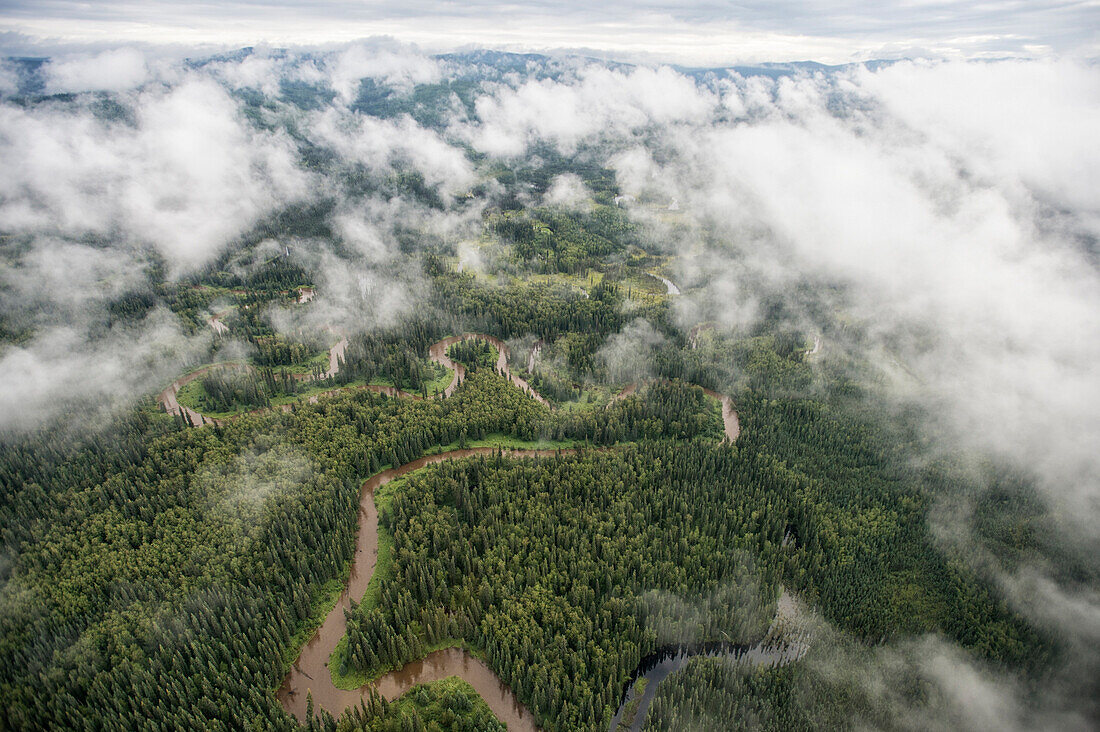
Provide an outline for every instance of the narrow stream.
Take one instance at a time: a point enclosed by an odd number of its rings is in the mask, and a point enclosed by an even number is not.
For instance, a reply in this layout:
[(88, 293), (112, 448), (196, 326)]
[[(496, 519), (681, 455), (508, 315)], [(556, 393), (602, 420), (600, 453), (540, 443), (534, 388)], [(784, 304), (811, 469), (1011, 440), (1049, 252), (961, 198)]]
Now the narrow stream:
[(618, 732), (628, 705), (635, 699), (634, 686), (639, 679), (646, 679), (647, 683), (629, 725), (631, 732), (640, 731), (660, 683), (670, 675), (684, 668), (692, 658), (703, 656), (723, 659), (732, 664), (745, 664), (749, 666), (781, 666), (800, 660), (810, 648), (810, 632), (803, 624), (806, 616), (794, 595), (781, 588), (774, 617), (763, 641), (752, 646), (719, 642), (713, 642), (663, 647), (643, 659), (625, 688), (619, 707), (609, 726), (610, 732)]
[[(718, 400), (722, 407), (723, 430), (725, 435), (725, 440), (731, 443), (735, 443), (740, 433), (739, 418), (733, 406), (732, 400), (728, 395), (724, 395), (710, 389), (703, 388), (703, 391), (707, 396)], [(632, 382), (625, 387), (617, 394), (613, 396), (609, 402), (608, 406), (621, 399), (636, 393), (642, 382)]]
[(612, 720), (609, 728), (610, 732), (617, 732), (627, 707), (635, 698), (634, 686), (637, 681), (644, 678), (647, 682), (629, 728), (633, 732), (641, 730), (659, 684), (670, 675), (683, 669), (692, 658), (703, 656), (723, 659), (731, 663), (739, 663), (755, 666), (783, 665), (798, 660), (805, 651), (804, 647), (798, 644), (784, 645), (765, 645), (747, 646), (724, 643), (705, 643), (687, 647), (679, 646), (665, 647), (643, 659), (627, 686), (618, 710)]
[(682, 290), (670, 280), (664, 276), (649, 272), (648, 274), (652, 277), (662, 282), (666, 286), (666, 295), (680, 295)]

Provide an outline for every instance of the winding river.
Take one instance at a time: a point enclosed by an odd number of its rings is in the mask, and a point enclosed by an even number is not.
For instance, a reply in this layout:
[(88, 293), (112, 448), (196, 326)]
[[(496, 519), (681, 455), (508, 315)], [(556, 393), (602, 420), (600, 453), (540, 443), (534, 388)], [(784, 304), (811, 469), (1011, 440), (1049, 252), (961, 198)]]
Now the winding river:
[[(455, 450), (422, 457), (407, 464), (378, 473), (363, 483), (360, 493), (359, 526), (352, 566), (346, 587), (322, 623), (302, 649), (276, 694), (284, 710), (305, 722), (308, 696), (312, 696), (315, 710), (325, 709), (337, 717), (347, 708), (358, 704), (373, 688), (391, 702), (417, 684), (458, 676), (470, 683), (501, 722), (514, 731), (537, 731), (533, 715), (515, 696), (509, 687), (482, 661), (460, 648), (441, 649), (352, 691), (334, 687), (327, 663), (346, 632), (345, 610), (350, 610), (352, 600), (360, 602), (371, 580), (377, 561), (378, 539), (378, 515), (374, 500), (375, 490), (396, 478), (442, 461), (497, 454), (497, 448), (486, 447)], [(801, 658), (807, 647), (804, 636), (791, 633), (790, 625), (800, 615), (795, 599), (784, 590), (781, 594), (776, 616), (763, 642), (752, 647), (704, 644), (688, 648), (667, 646), (644, 658), (627, 688), (610, 729), (614, 730), (632, 697), (634, 680), (645, 677), (650, 682), (637, 708), (632, 729), (639, 729), (659, 682), (684, 666), (693, 655), (712, 655), (754, 664), (784, 664)], [(513, 450), (503, 453), (510, 458), (532, 458), (579, 453), (574, 450)]]
[[(451, 344), (466, 340), (482, 340), (494, 346), (498, 352), (496, 370), (511, 380), (515, 386), (545, 406), (550, 407), (550, 403), (524, 380), (510, 370), (508, 363), (508, 348), (503, 341), (490, 335), (475, 333), (466, 333), (461, 335), (449, 337), (435, 343), (429, 348), (429, 358), (454, 372), (452, 381), (438, 396), (442, 398), (451, 395), (465, 377), (466, 369), (462, 364), (454, 361), (446, 353)], [(195, 427), (207, 424), (221, 424), (224, 420), (206, 416), (178, 402), (177, 394), (183, 386), (213, 369), (241, 366), (229, 363), (216, 363), (203, 366), (175, 380), (158, 395), (157, 401), (167, 413), (185, 416)], [(417, 399), (423, 397), (388, 386), (376, 385), (362, 385), (353, 387), (340, 387), (309, 397), (308, 402), (316, 403), (319, 397), (337, 392), (344, 388), (364, 389), (389, 395)], [(343, 337), (329, 350), (329, 366), (322, 378), (330, 378), (338, 373), (348, 344), (347, 337)], [(257, 413), (265, 410), (261, 408), (241, 413)], [(284, 405), (281, 409), (290, 410), (290, 405)]]
[[(327, 664), (336, 646), (346, 631), (345, 613), (353, 600), (360, 601), (367, 588), (377, 563), (378, 519), (373, 492), (392, 479), (438, 462), (497, 453), (497, 447), (455, 450), (426, 456), (372, 476), (361, 486), (356, 547), (348, 582), (337, 602), (305, 645), (276, 693), (279, 701), (287, 712), (305, 721), (308, 696), (312, 696), (316, 710), (324, 709), (338, 717), (344, 709), (357, 704), (373, 688), (391, 702), (415, 685), (457, 675), (472, 685), (497, 717), (513, 731), (536, 731), (534, 716), (484, 662), (460, 648), (442, 649), (389, 673), (354, 691), (335, 688)], [(502, 340), (485, 334), (467, 333), (441, 340), (429, 348), (430, 359), (454, 371), (452, 381), (439, 396), (450, 396), (465, 378), (466, 368), (449, 357), (446, 350), (454, 343), (470, 339), (484, 340), (498, 349), (496, 369), (522, 391), (548, 407), (550, 403), (508, 367), (508, 348)], [(635, 728), (641, 724), (659, 680), (681, 666), (696, 652), (715, 653), (715, 647), (705, 646), (695, 650), (664, 649), (642, 661), (635, 678), (644, 676), (652, 681), (637, 710)], [(227, 368), (227, 364), (208, 364), (179, 378), (160, 393), (158, 400), (168, 413), (184, 415), (195, 426), (221, 423), (177, 402), (176, 395), (181, 387), (214, 368)], [(732, 443), (739, 435), (739, 420), (729, 397), (705, 388), (704, 392), (722, 403), (725, 438)], [(327, 377), (337, 374), (348, 342), (343, 337), (330, 349)], [(507, 450), (504, 455), (511, 458), (533, 458), (574, 453), (578, 450)], [(770, 662), (789, 656), (790, 650), (726, 649), (722, 653), (757, 653)], [(421, 398), (389, 386), (361, 387), (395, 396)], [(612, 401), (637, 392), (638, 382), (624, 388)], [(621, 717), (632, 688), (630, 684), (612, 728)], [(308, 401), (316, 402), (321, 395), (313, 395)], [(341, 391), (338, 387), (325, 394)]]
[[(346, 632), (345, 609), (349, 609), (351, 600), (361, 600), (372, 577), (377, 559), (378, 517), (373, 498), (376, 489), (397, 477), (439, 462), (476, 456), (496, 454), (497, 448), (486, 447), (457, 450), (422, 457), (404, 465), (378, 473), (363, 484), (360, 495), (359, 524), (355, 553), (347, 586), (316, 632), (304, 646), (276, 695), (284, 708), (300, 720), (305, 720), (307, 693), (312, 695), (316, 709), (324, 708), (338, 717), (345, 708), (357, 704), (371, 688), (377, 689), (387, 700), (393, 700), (416, 684), (433, 681), (456, 675), (469, 682), (484, 699), (494, 714), (512, 730), (536, 730), (534, 717), (485, 663), (459, 648), (443, 649), (387, 674), (357, 690), (341, 690), (333, 685), (327, 663), (338, 642)], [(504, 452), (507, 457), (516, 458), (548, 457), (558, 454), (574, 454), (577, 450), (516, 450)]]
[(648, 275), (658, 280), (664, 284), (666, 288), (666, 295), (681, 295), (681, 289), (666, 277), (651, 272), (647, 272)]
[(550, 407), (550, 403), (524, 380), (510, 370), (508, 363), (509, 348), (501, 339), (489, 335), (474, 333), (466, 333), (462, 335), (446, 338), (432, 345), (429, 350), (429, 357), (434, 361), (454, 371), (455, 375), (451, 383), (442, 393), (448, 397), (465, 377), (466, 370), (463, 365), (450, 359), (446, 352), (450, 346), (461, 341), (475, 339), (484, 341), (495, 347), (498, 352), (496, 370), (511, 380), (515, 386), (545, 406)]

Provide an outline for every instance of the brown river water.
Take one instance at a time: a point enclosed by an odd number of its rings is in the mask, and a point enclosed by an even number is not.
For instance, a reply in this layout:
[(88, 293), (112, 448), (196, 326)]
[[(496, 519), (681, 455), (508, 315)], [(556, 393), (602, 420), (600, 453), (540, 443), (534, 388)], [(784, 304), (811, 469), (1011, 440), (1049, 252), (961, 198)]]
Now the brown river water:
[[(332, 652), (346, 631), (345, 611), (353, 600), (360, 601), (372, 577), (377, 560), (378, 518), (373, 496), (376, 489), (395, 478), (437, 462), (496, 453), (498, 448), (472, 448), (425, 456), (402, 466), (381, 472), (366, 481), (361, 488), (356, 549), (347, 585), (335, 605), (303, 648), (277, 692), (277, 698), (286, 711), (301, 720), (305, 719), (308, 695), (312, 695), (316, 710), (324, 709), (338, 717), (345, 708), (356, 705), (372, 687), (388, 700), (395, 699), (417, 684), (458, 676), (471, 684), (497, 717), (513, 731), (532, 731), (537, 729), (533, 715), (485, 663), (459, 648), (442, 649), (389, 673), (356, 690), (345, 690), (334, 687), (327, 665)], [(524, 380), (509, 370), (507, 346), (500, 339), (482, 334), (467, 333), (441, 340), (430, 347), (429, 358), (454, 371), (453, 380), (439, 396), (448, 397), (465, 378), (466, 368), (447, 357), (447, 349), (454, 343), (469, 339), (484, 340), (498, 349), (497, 370), (510, 379), (517, 388), (548, 407), (548, 402)], [(167, 412), (185, 415), (196, 425), (220, 423), (178, 403), (176, 395), (182, 386), (221, 364), (210, 364), (179, 378), (159, 395), (158, 400)], [(739, 435), (739, 422), (730, 397), (705, 389), (707, 395), (719, 400), (722, 405), (725, 436), (732, 443)], [(514, 458), (550, 457), (556, 454), (573, 454), (577, 450), (510, 450), (504, 455)], [(330, 351), (328, 377), (337, 373), (348, 339), (342, 338)], [(420, 398), (390, 387), (370, 386), (364, 388), (394, 396)], [(626, 387), (612, 401), (636, 393), (638, 383)], [(316, 403), (319, 394), (308, 399)]]
[[(455, 648), (438, 651), (383, 676), (358, 690), (344, 690), (334, 687), (327, 665), (330, 656), (347, 629), (344, 610), (350, 608), (351, 599), (361, 600), (373, 574), (377, 558), (378, 534), (378, 517), (373, 498), (376, 489), (397, 477), (438, 462), (496, 453), (497, 448), (471, 448), (422, 457), (397, 468), (384, 471), (368, 479), (361, 488), (358, 532), (355, 553), (347, 586), (318, 629), (306, 644), (277, 692), (277, 697), (285, 710), (304, 721), (308, 694), (312, 694), (316, 710), (325, 709), (337, 717), (347, 707), (357, 704), (369, 688), (375, 688), (388, 700), (394, 699), (416, 684), (457, 675), (471, 684), (485, 700), (494, 714), (512, 730), (536, 730), (533, 716), (486, 664), (463, 650)], [(514, 458), (549, 457), (560, 452), (552, 450), (518, 450), (505, 452), (505, 456)], [(560, 453), (570, 454), (577, 451), (567, 450)]]
[(550, 407), (549, 402), (536, 391), (524, 380), (510, 370), (508, 364), (508, 348), (503, 341), (495, 337), (483, 334), (467, 333), (462, 335), (446, 338), (432, 345), (429, 351), (429, 355), (432, 360), (454, 370), (455, 376), (451, 383), (444, 391), (444, 396), (449, 396), (466, 375), (464, 366), (451, 360), (447, 355), (447, 349), (453, 344), (461, 341), (473, 339), (482, 340), (494, 346), (498, 350), (497, 370), (510, 379), (515, 386), (545, 406)]
[[(476, 339), (486, 341), (498, 349), (499, 356), (496, 366), (497, 370), (510, 379), (515, 386), (539, 402), (549, 407), (549, 402), (521, 378), (510, 371), (508, 364), (508, 348), (499, 338), (483, 334), (468, 333), (460, 336), (449, 337), (432, 345), (429, 350), (430, 359), (452, 370), (454, 374), (452, 381), (439, 396), (443, 397), (450, 396), (465, 377), (466, 369), (462, 364), (454, 362), (447, 355), (447, 350), (452, 344), (463, 340)], [(209, 364), (177, 379), (158, 395), (158, 402), (167, 413), (187, 416), (194, 425), (219, 424), (225, 420), (216, 420), (178, 403), (176, 397), (181, 387), (213, 369), (223, 367), (227, 364)], [(348, 344), (347, 337), (342, 337), (329, 351), (329, 366), (323, 377), (330, 378), (337, 373)], [(392, 387), (375, 385), (353, 387), (390, 395), (418, 399), (422, 397)], [(334, 393), (345, 387), (340, 387), (327, 392), (309, 397), (308, 402), (316, 403), (319, 397)], [(265, 410), (258, 409), (243, 413), (257, 413)], [(284, 411), (289, 411), (289, 405), (283, 405)]]

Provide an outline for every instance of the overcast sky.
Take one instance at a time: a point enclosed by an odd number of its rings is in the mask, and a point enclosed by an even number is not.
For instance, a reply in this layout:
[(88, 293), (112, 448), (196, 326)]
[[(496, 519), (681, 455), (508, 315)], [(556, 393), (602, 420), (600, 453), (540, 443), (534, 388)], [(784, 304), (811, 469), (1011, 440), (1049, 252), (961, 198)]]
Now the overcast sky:
[(431, 2), (420, 0), (241, 0), (212, 3), (207, 0), (3, 0), (0, 4), (0, 52), (7, 54), (43, 54), (90, 45), (144, 44), (226, 47), (263, 44), (279, 46), (336, 44), (373, 36), (389, 36), (434, 51), (473, 46), (519, 50), (592, 49), (620, 58), (715, 65), (743, 62), (809, 60), (830, 63), (904, 57), (1100, 56), (1100, 0), (910, 0), (887, 2), (852, 0), (761, 0), (681, 2), (674, 0), (615, 1), (563, 0), (553, 3), (518, 0), (502, 3), (474, 0)]

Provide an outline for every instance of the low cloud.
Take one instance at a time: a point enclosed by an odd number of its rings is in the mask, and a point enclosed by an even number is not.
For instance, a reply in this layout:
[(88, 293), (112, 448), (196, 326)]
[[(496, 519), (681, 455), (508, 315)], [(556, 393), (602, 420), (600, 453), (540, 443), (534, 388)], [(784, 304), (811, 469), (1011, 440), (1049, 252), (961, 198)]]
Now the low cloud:
[(518, 156), (531, 144), (541, 140), (551, 142), (568, 155), (585, 139), (632, 135), (651, 125), (706, 121), (715, 100), (707, 92), (699, 88), (689, 79), (667, 68), (638, 68), (627, 71), (616, 71), (594, 65), (577, 69), (575, 79), (555, 80), (528, 80), (513, 88), (501, 84), (494, 93), (479, 97), (475, 105), (479, 123), (456, 130), (479, 150), (498, 156)]
[(283, 133), (252, 130), (243, 122), (236, 105), (223, 88), (204, 78), (189, 78), (171, 89), (155, 88), (122, 99), (121, 119), (100, 120), (80, 103), (72, 106), (45, 104), (32, 107), (0, 106), (0, 154), (10, 163), (0, 187), (0, 228), (10, 231), (78, 237), (90, 234), (154, 245), (175, 268), (189, 269), (202, 263), (278, 204), (307, 196), (309, 176), (297, 166), (290, 141)]
[[(551, 78), (502, 73), (472, 89), (474, 115), (452, 106), (442, 129), (431, 129), (408, 116), (381, 119), (353, 111), (365, 78), (400, 100), (415, 86), (458, 73), (461, 61), (442, 61), (385, 41), (308, 56), (264, 50), (199, 65), (165, 64), (143, 51), (115, 50), (52, 61), (43, 72), (47, 91), (76, 93), (75, 97), (0, 104), (0, 228), (3, 232), (2, 315), (26, 328), (26, 337), (0, 351), (6, 382), (0, 394), (0, 428), (26, 430), (76, 409), (109, 410), (164, 387), (189, 360), (208, 356), (210, 332), (187, 337), (175, 316), (157, 307), (135, 322), (112, 322), (107, 313), (111, 299), (147, 287), (147, 268), (159, 258), (168, 264), (168, 280), (209, 264), (258, 224), (295, 203), (326, 201), (323, 225), (336, 236), (281, 240), (317, 274), (317, 298), (274, 316), (280, 330), (330, 327), (345, 332), (390, 324), (423, 301), (427, 283), (402, 248), (456, 243), (464, 262), (473, 268), (485, 252), (469, 245), (482, 232), (482, 212), (498, 189), (485, 172), (545, 145), (612, 169), (647, 240), (676, 255), (672, 279), (686, 291), (671, 304), (685, 328), (707, 319), (732, 332), (751, 329), (781, 297), (789, 324), (824, 333), (827, 352), (894, 364), (913, 378), (884, 396), (928, 409), (927, 434), (942, 450), (975, 449), (1031, 471), (1068, 542), (1094, 542), (1100, 511), (1100, 266), (1100, 160), (1092, 131), (1100, 126), (1100, 94), (1095, 67), (1070, 61), (913, 64), (771, 78), (720, 73), (691, 77), (668, 68), (615, 68), (571, 59), (556, 61)], [(1016, 701), (1021, 688), (936, 641), (921, 641), (906, 660), (934, 683), (943, 717), (909, 709), (917, 726), (1021, 726), (1020, 720), (1076, 725), (1073, 712), (1043, 718)], [(1094, 650), (1098, 641), (1096, 594), (1057, 582), (1043, 566), (996, 573), (1013, 606)], [(650, 377), (650, 357), (664, 336), (639, 319), (608, 338), (598, 357), (613, 382)], [(579, 176), (555, 176), (543, 200), (549, 205), (576, 206), (590, 196)], [(306, 85), (302, 104), (280, 96), (284, 80)], [(0, 94), (16, 90), (15, 72), (0, 71)], [(850, 673), (871, 673), (896, 661), (887, 655)], [(464, 196), (479, 186), (492, 194), (472, 203)], [(269, 495), (260, 484), (239, 499)], [(415, 193), (396, 180), (422, 181)], [(964, 710), (962, 690), (977, 701)]]
[(422, 127), (407, 116), (397, 120), (385, 120), (365, 115), (349, 115), (341, 110), (330, 107), (309, 122), (310, 135), (319, 143), (335, 151), (345, 165), (360, 164), (376, 175), (392, 173), (395, 168), (406, 167), (420, 174), (429, 187), (437, 188), (447, 200), (468, 189), (474, 183), (474, 173), (471, 165), (461, 150), (447, 143), (436, 133)]
[(549, 188), (544, 195), (542, 202), (546, 205), (573, 208), (580, 206), (590, 200), (591, 194), (579, 176), (569, 173), (565, 173), (554, 177)]
[(41, 331), (33, 341), (24, 346), (10, 346), (0, 353), (0, 367), (5, 375), (5, 386), (0, 392), (0, 428), (4, 431), (22, 431), (35, 429), (64, 416), (72, 416), (75, 421), (60, 427), (82, 433), (94, 431), (121, 409), (132, 405), (136, 395), (153, 393), (167, 386), (182, 370), (186, 364), (200, 356), (209, 341), (209, 336), (194, 338), (186, 336), (181, 330), (176, 315), (158, 309), (137, 325), (117, 327), (93, 336), (72, 327), (58, 326)]
[(596, 359), (606, 370), (608, 380), (614, 383), (634, 382), (652, 376), (652, 351), (666, 340), (647, 320), (637, 319), (626, 325), (621, 331), (610, 336), (597, 352)]
[(410, 90), (414, 85), (437, 82), (441, 76), (440, 67), (436, 60), (407, 48), (394, 45), (390, 47), (380, 47), (376, 45), (355, 44), (335, 56), (326, 65), (330, 85), (344, 104), (352, 102), (357, 98), (362, 80), (369, 79), (402, 90)]
[(144, 54), (136, 48), (122, 48), (91, 55), (75, 55), (48, 62), (44, 69), (47, 91), (51, 93), (76, 93), (90, 91), (120, 92), (136, 88), (148, 81), (151, 75)]
[(216, 501), (215, 510), (243, 531), (253, 528), (265, 513), (265, 505), (279, 496), (299, 490), (314, 474), (308, 457), (300, 448), (271, 435), (259, 435), (252, 445), (228, 462), (206, 463), (195, 478), (206, 486), (205, 493)]
[[(882, 728), (908, 730), (996, 729), (1022, 732), (1035, 729), (1088, 730), (1091, 726), (1086, 715), (1070, 710), (1056, 687), (1048, 685), (1038, 693), (1016, 678), (994, 668), (981, 666), (953, 645), (934, 635), (872, 649), (819, 628), (815, 633), (815, 647), (803, 661), (807, 673), (799, 677), (794, 694), (796, 699), (814, 700), (832, 715), (836, 712), (825, 695), (844, 695), (867, 714), (847, 721), (859, 728)], [(913, 694), (915, 679), (922, 693)], [(1024, 701), (1034, 696), (1035, 702)]]

